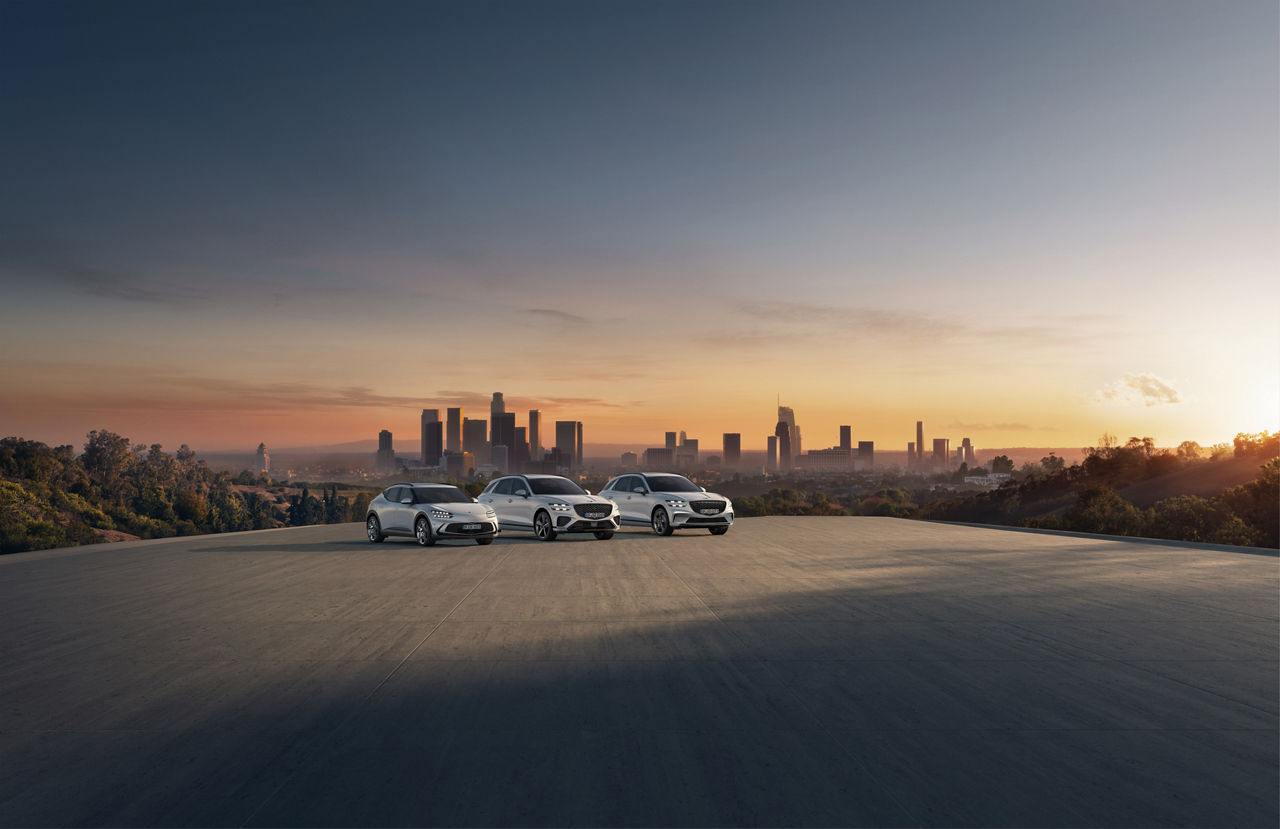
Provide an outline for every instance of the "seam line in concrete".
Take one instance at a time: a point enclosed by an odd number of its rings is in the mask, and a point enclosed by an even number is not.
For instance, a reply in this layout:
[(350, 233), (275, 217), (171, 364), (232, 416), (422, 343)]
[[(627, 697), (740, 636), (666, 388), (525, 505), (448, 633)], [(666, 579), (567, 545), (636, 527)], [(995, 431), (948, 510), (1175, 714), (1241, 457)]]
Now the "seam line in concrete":
[[(512, 555), (514, 548), (504, 555), (431, 629), (379, 683), (354, 706), (352, 712), (339, 723), (332, 728), (310, 753), (313, 758), (333, 737), (338, 731), (359, 714), (364, 705), (385, 685), (457, 609)], [(300, 760), (293, 770), (284, 778), (278, 786), (259, 803), (240, 825), (244, 829), (263, 808), (278, 795), (293, 778), (312, 758), (308, 757), (304, 760)]]

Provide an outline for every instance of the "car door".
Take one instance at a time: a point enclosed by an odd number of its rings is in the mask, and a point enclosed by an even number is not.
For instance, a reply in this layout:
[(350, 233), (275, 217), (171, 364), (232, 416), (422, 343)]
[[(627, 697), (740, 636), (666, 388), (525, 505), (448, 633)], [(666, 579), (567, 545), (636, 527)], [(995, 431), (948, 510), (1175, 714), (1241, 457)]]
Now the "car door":
[(408, 531), (408, 515), (411, 510), (399, 502), (405, 497), (410, 488), (403, 486), (394, 486), (385, 491), (384, 498), (388, 501), (381, 518), (385, 531), (401, 533)]
[(493, 488), (480, 500), (494, 509), (497, 515), (500, 527), (504, 529), (510, 526), (512, 478), (504, 478), (498, 481)]
[(647, 501), (644, 495), (633, 492), (637, 488), (645, 489), (642, 479), (638, 476), (632, 475), (626, 477), (615, 484), (616, 496), (615, 500), (619, 507), (620, 515), (623, 522), (632, 524), (647, 523), (648, 519)]
[[(512, 479), (512, 489), (510, 509), (513, 526), (526, 530), (532, 529), (534, 512), (540, 501), (533, 496), (531, 486), (526, 478), (516, 477)], [(522, 490), (526, 495), (519, 495)]]

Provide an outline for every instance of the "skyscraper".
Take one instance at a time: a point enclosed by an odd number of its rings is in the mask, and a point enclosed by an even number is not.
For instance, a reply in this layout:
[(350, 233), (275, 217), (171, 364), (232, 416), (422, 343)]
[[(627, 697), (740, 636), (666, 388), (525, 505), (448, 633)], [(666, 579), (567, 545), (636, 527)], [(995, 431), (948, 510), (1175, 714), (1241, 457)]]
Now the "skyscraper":
[(945, 467), (948, 465), (949, 455), (949, 439), (945, 438), (935, 438), (933, 441), (933, 463), (938, 466)]
[(767, 438), (766, 469), (771, 471), (777, 469), (778, 454), (777, 435), (769, 435)]
[(528, 436), (528, 441), (530, 458), (535, 461), (542, 461), (543, 448), (541, 442), (541, 414), (540, 410), (535, 409), (529, 411)]
[(674, 451), (677, 447), (677, 433), (673, 431), (669, 431), (665, 433), (665, 448), (669, 449)]
[(260, 443), (256, 453), (255, 471), (259, 474), (268, 474), (270, 470), (269, 454), (264, 442)]
[(780, 419), (775, 429), (775, 437), (777, 438), (778, 454), (778, 466), (781, 471), (789, 471), (791, 468), (791, 440), (789, 424), (785, 421)]
[(583, 427), (583, 423), (578, 420), (576, 434), (576, 447), (577, 451), (576, 458), (576, 467), (580, 469), (584, 467), (584, 450)]
[(839, 427), (840, 431), (840, 442), (839, 446), (842, 450), (849, 451), (852, 449), (851, 431), (851, 425), (842, 425)]
[(440, 466), (440, 460), (443, 454), (443, 424), (437, 420), (424, 424), (423, 453), (422, 461), (425, 466)]
[(861, 469), (872, 469), (874, 466), (874, 441), (859, 441), (857, 445), (857, 466)]
[(512, 472), (522, 472), (530, 460), (530, 448), (527, 439), (527, 427), (516, 427), (514, 442), (510, 459)]
[(384, 429), (379, 432), (377, 452), (375, 456), (375, 471), (379, 474), (387, 475), (392, 474), (396, 471), (396, 464), (392, 441), (392, 432)]
[(963, 462), (973, 467), (976, 460), (976, 452), (969, 437), (963, 438), (961, 447), (963, 454)]
[(916, 439), (915, 443), (916, 451), (916, 455), (915, 460), (918, 464), (923, 462), (924, 454), (923, 421), (917, 421), (916, 428)]
[(575, 462), (578, 455), (577, 439), (579, 425), (577, 421), (555, 421), (555, 448), (561, 464), (572, 466)]
[[(494, 446), (501, 445), (513, 449), (515, 442), (515, 427), (516, 417), (515, 413), (508, 413), (502, 412), (495, 415), (490, 427), (493, 436), (492, 441)], [(501, 467), (505, 470), (510, 467)]]
[[(430, 424), (439, 422), (439, 409), (422, 409), (421, 414), (421, 441), (420, 460), (424, 465), (433, 466), (436, 463), (428, 460), (428, 428)], [(436, 454), (438, 462), (439, 451)]]
[(483, 459), (490, 457), (488, 435), (488, 424), (486, 420), (464, 419), (462, 423), (462, 435), (463, 451), (473, 454), (476, 459)]
[(457, 453), (462, 451), (462, 432), (463, 410), (459, 407), (446, 409), (446, 448), (449, 453)]
[(492, 397), (491, 404), (490, 431), (489, 439), (491, 443), (497, 443), (496, 432), (498, 425), (498, 415), (505, 413), (505, 403), (503, 399), (503, 393), (499, 392), (495, 392)]
[(724, 466), (730, 468), (735, 468), (739, 466), (741, 462), (741, 437), (740, 433), (724, 433), (722, 446), (723, 460)]
[(791, 407), (778, 405), (778, 420), (785, 423), (788, 429), (789, 447), (789, 453), (793, 456), (797, 456), (801, 454), (801, 436), (799, 427), (796, 424), (794, 413)]

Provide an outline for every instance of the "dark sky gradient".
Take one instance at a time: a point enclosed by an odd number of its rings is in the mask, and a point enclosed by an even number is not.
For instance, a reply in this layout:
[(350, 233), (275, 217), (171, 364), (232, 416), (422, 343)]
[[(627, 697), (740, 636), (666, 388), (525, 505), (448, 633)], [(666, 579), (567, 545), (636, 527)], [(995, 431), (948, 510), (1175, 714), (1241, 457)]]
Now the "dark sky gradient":
[[(324, 338), (336, 320), (364, 323), (376, 350), (378, 319), (473, 314), (559, 348), (564, 328), (541, 329), (547, 309), (618, 332), (654, 332), (676, 348), (757, 339), (802, 352), (805, 334), (750, 311), (765, 300), (900, 319), (905, 330), (958, 319), (1055, 332), (1110, 315), (1113, 321), (1087, 333), (1116, 341), (1105, 358), (1043, 340), (1066, 394), (1086, 397), (1129, 373), (1154, 373), (1220, 397), (1212, 372), (1149, 338), (1167, 329), (1130, 309), (1147, 302), (1157, 318), (1183, 318), (1204, 309), (1206, 291), (1276, 300), (1278, 14), (1274, 2), (867, 3), (816, 3), (385, 3), (0, 3), (0, 273), (11, 301), (0, 319), (17, 343), (39, 328), (116, 365), (136, 364), (181, 332), (205, 352), (233, 326), (294, 338)], [(465, 370), (384, 393), (412, 398), (438, 389), (518, 383), (529, 374), (481, 348)], [(658, 372), (671, 391), (643, 385), (613, 394), (640, 403), (697, 383), (646, 355), (632, 367), (643, 382)], [(1260, 336), (1236, 344), (1254, 352), (1277, 338), (1261, 314), (1242, 325), (1194, 329), (1209, 342), (1244, 326)], [(781, 392), (816, 407), (825, 393), (798, 380)], [(996, 349), (956, 357), (1000, 377)], [(202, 376), (219, 372), (175, 347), (175, 363)], [(1206, 410), (1185, 423), (1189, 431), (1226, 428)], [(917, 409), (927, 396), (882, 386), (887, 395)], [(166, 314), (142, 334), (138, 314), (158, 307)], [(97, 326), (105, 316), (129, 333), (114, 341)], [(598, 329), (572, 343), (581, 351), (600, 346)], [(1041, 398), (1021, 420), (1062, 408)], [(339, 372), (348, 386), (360, 382), (356, 359)], [(257, 347), (280, 354), (282, 339), (262, 334)], [(26, 376), (11, 363), (0, 380), (22, 382)], [(440, 336), (467, 336), (441, 320)], [(570, 383), (565, 396), (595, 396)], [(1118, 305), (1099, 315), (1099, 295)], [(611, 297), (607, 315), (590, 297)], [(69, 354), (36, 355), (66, 365)]]

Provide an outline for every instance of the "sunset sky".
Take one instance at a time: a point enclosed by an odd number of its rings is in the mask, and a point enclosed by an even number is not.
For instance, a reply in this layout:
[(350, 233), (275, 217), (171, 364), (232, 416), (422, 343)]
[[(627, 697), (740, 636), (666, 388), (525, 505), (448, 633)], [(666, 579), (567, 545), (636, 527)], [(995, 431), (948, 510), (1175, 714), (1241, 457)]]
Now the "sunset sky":
[(898, 2), (113, 3), (0, 2), (0, 434), (79, 445), (90, 428), (108, 428), (140, 441), (210, 450), (333, 444), (395, 432), (399, 449), (413, 448), (421, 408), (462, 405), (487, 419), (489, 394), (503, 390), (511, 408), (541, 407), (545, 419), (583, 419), (588, 443), (660, 445), (662, 431), (680, 429), (718, 448), (721, 431), (743, 432), (744, 449), (761, 449), (776, 420), (776, 395), (795, 409), (808, 449), (833, 445), (842, 422), (881, 449), (903, 449), (921, 418), (928, 437), (972, 438), (978, 446), (1084, 446), (1105, 432), (1208, 444), (1280, 425), (1280, 16), (1275, 2)]

